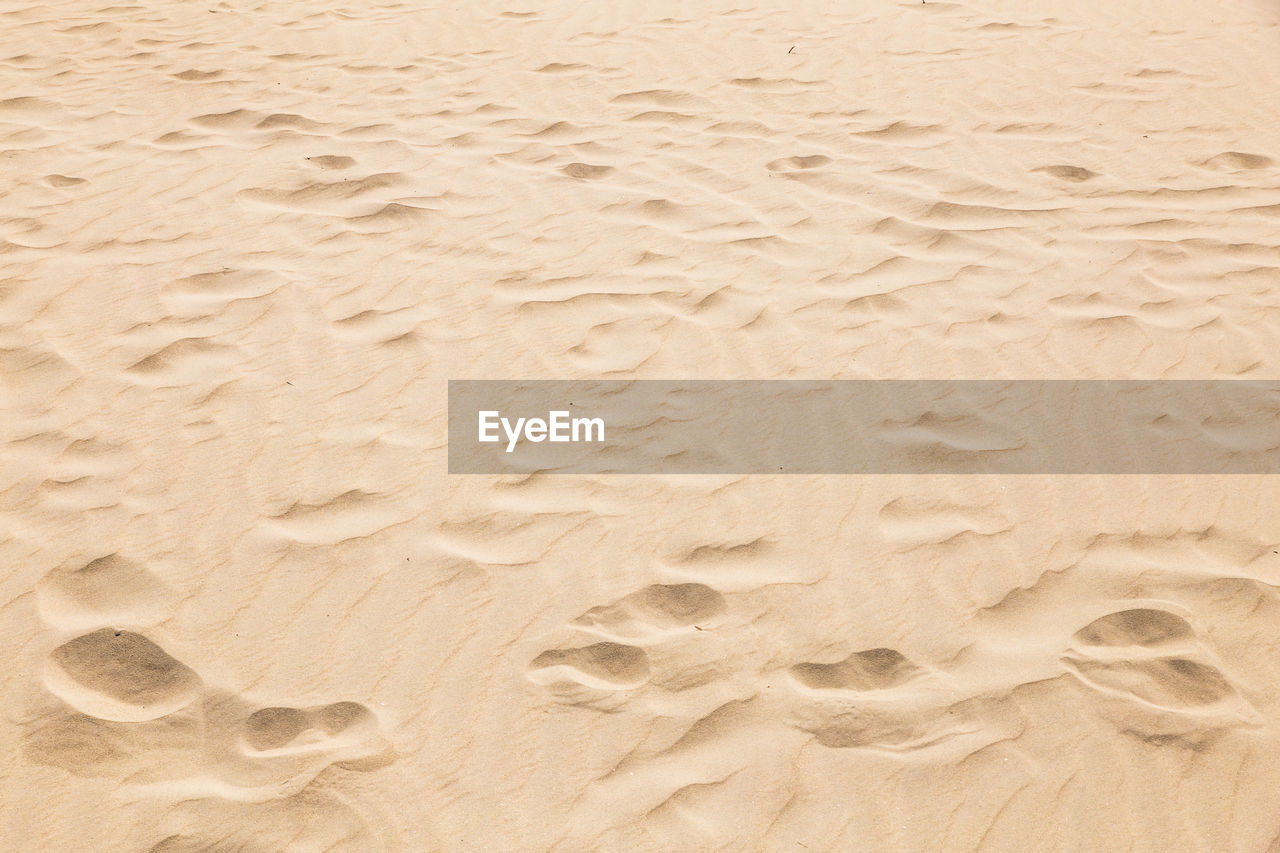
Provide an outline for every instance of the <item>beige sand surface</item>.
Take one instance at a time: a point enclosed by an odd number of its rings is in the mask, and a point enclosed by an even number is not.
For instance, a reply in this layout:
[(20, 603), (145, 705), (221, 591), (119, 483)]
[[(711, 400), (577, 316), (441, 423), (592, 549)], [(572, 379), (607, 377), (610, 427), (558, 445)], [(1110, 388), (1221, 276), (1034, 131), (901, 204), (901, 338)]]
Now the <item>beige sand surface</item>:
[(609, 2), (314, 2), (7, 0), (0, 4), (0, 676), (0, 851), (292, 853), (400, 851), (1280, 851), (1280, 482), (1260, 477), (449, 477), (445, 472), (445, 380), (488, 377), (813, 378), (1274, 378), (1280, 375), (1280, 11), (1274, 2)]

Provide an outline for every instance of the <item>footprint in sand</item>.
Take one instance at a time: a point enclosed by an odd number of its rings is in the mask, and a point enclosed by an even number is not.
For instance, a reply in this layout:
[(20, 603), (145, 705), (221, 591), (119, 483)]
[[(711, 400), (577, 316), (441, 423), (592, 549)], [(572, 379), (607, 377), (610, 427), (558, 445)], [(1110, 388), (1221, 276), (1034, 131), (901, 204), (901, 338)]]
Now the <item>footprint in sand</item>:
[(68, 640), (49, 653), (43, 684), (61, 704), (39, 710), (24, 735), (25, 751), (33, 761), (85, 776), (123, 776), (142, 788), (164, 782), (172, 790), (250, 800), (270, 798), (302, 788), (329, 766), (340, 763), (351, 769), (374, 769), (391, 761), (390, 747), (373, 712), (361, 704), (348, 701), (302, 708), (275, 706), (263, 708), (235, 694), (208, 687), (197, 673), (140, 633), (106, 627)]
[(891, 688), (910, 680), (924, 671), (897, 651), (886, 647), (852, 653), (840, 662), (830, 664), (808, 663), (797, 664), (791, 668), (791, 675), (805, 687), (816, 690), (833, 689), (861, 691)]
[(356, 160), (352, 157), (341, 155), (315, 155), (304, 158), (308, 163), (317, 168), (325, 170), (339, 170), (351, 168), (356, 165)]
[(388, 849), (384, 839), (355, 807), (330, 793), (308, 789), (296, 795), (271, 803), (233, 803), (203, 799), (183, 802), (166, 811), (155, 826), (139, 827), (141, 842), (138, 849), (151, 853), (276, 853), (280, 851), (321, 851), (325, 853), (372, 853)]
[(798, 177), (812, 172), (832, 163), (832, 158), (825, 155), (817, 154), (804, 156), (795, 156), (773, 160), (765, 164), (765, 168), (770, 172), (782, 177)]
[(1213, 666), (1186, 658), (1170, 657), (1128, 662), (1096, 662), (1084, 660), (1073, 662), (1074, 670), (1086, 684), (1121, 695), (1129, 695), (1152, 706), (1177, 711), (1223, 703), (1236, 694), (1224, 675)]
[(374, 713), (360, 703), (345, 701), (307, 707), (263, 706), (237, 694), (210, 686), (198, 673), (145, 635), (143, 625), (163, 620), (168, 589), (146, 569), (121, 555), (113, 554), (76, 567), (56, 569), (44, 578), (37, 591), (41, 615), (53, 626), (82, 632), (58, 644), (46, 657), (41, 681), (47, 693), (37, 700), (23, 732), (23, 750), (32, 761), (83, 776), (127, 778), (129, 789), (146, 793), (149, 785), (165, 783), (151, 792), (163, 796), (177, 791), (194, 796), (212, 795), (240, 800), (270, 799), (301, 790), (326, 768), (337, 764), (350, 769), (372, 770), (393, 760), (390, 746)]
[(1099, 618), (1077, 631), (1074, 636), (1075, 641), (1084, 647), (1119, 647), (1134, 646), (1151, 647), (1178, 641), (1193, 640), (1195, 636), (1194, 630), (1186, 620), (1176, 614), (1163, 610), (1151, 608), (1133, 608), (1112, 613)]
[(40, 613), (46, 622), (59, 628), (74, 630), (114, 623), (147, 624), (158, 622), (165, 618), (167, 601), (170, 595), (168, 588), (148, 570), (122, 555), (113, 553), (82, 564), (58, 568), (46, 575), (36, 589)]
[(1206, 168), (1218, 171), (1231, 172), (1255, 171), (1269, 168), (1275, 165), (1275, 161), (1267, 156), (1254, 153), (1227, 151), (1212, 157), (1200, 164)]
[(1117, 611), (1098, 618), (1076, 631), (1062, 662), (1081, 683), (1100, 694), (1102, 712), (1125, 731), (1147, 737), (1204, 734), (1221, 727), (1248, 723), (1256, 718), (1255, 711), (1223, 671), (1212, 661), (1210, 653), (1187, 620), (1167, 610), (1145, 607)]
[(802, 695), (792, 706), (792, 725), (813, 735), (818, 743), (829, 748), (855, 748), (907, 754), (951, 742), (965, 753), (1008, 736), (1014, 729), (1014, 711), (997, 697), (966, 695), (952, 688), (943, 675), (917, 664), (896, 650), (882, 647), (852, 653), (836, 663), (799, 663), (787, 671)]
[(614, 172), (614, 168), (606, 165), (597, 165), (578, 162), (572, 162), (563, 167), (560, 171), (565, 175), (575, 179), (592, 181), (601, 179)]
[(611, 639), (633, 641), (656, 641), (672, 635), (706, 629), (725, 611), (724, 597), (711, 587), (696, 583), (671, 585), (656, 584), (629, 595), (610, 605), (595, 607), (570, 622), (571, 627), (593, 632)]
[(48, 658), (44, 681), (50, 692), (80, 712), (102, 720), (122, 722), (144, 722), (170, 714), (190, 704), (199, 693), (203, 682), (196, 673), (143, 636), (126, 630), (104, 628), (75, 638), (54, 649)]
[(540, 654), (529, 664), (528, 677), (537, 684), (550, 685), (567, 682), (602, 690), (624, 690), (639, 687), (649, 679), (650, 670), (647, 654), (641, 649), (628, 645), (610, 642), (602, 642), (584, 647), (548, 650)]
[[(803, 731), (826, 747), (908, 752), (955, 740), (961, 750), (974, 749), (1007, 736), (1015, 727), (1016, 711), (1000, 698), (961, 691), (946, 674), (914, 662), (895, 649), (880, 647), (853, 652), (834, 662), (803, 662), (786, 669), (780, 681), (763, 672), (757, 673), (757, 691), (744, 698), (752, 730)], [(723, 624), (727, 608), (724, 595), (703, 583), (649, 585), (611, 604), (594, 607), (568, 623), (568, 627), (605, 638), (602, 643), (544, 650), (527, 665), (526, 678), (552, 691), (559, 702), (614, 710), (640, 690), (653, 688), (660, 696), (694, 692), (710, 683), (706, 672), (744, 685), (748, 682), (717, 667), (690, 666), (683, 672), (655, 671), (645, 648), (701, 637)]]
[(1035, 172), (1044, 173), (1061, 180), (1077, 183), (1088, 181), (1098, 177), (1098, 174), (1086, 168), (1074, 165), (1058, 164), (1031, 169)]
[(248, 751), (264, 755), (326, 751), (339, 744), (353, 745), (378, 739), (377, 720), (365, 706), (355, 702), (345, 701), (309, 708), (277, 707), (263, 708), (252, 713), (244, 723), (243, 741)]
[(641, 646), (652, 645), (683, 637), (692, 636), (715, 625), (725, 609), (725, 597), (711, 587), (698, 583), (655, 584), (630, 594), (611, 604), (594, 607), (566, 624), (569, 628), (603, 637), (606, 641), (584, 646), (551, 649), (541, 652), (528, 665), (526, 675), (531, 682), (553, 689), (562, 701), (574, 703), (590, 702), (604, 694), (637, 689), (647, 684), (651, 675), (649, 655)]

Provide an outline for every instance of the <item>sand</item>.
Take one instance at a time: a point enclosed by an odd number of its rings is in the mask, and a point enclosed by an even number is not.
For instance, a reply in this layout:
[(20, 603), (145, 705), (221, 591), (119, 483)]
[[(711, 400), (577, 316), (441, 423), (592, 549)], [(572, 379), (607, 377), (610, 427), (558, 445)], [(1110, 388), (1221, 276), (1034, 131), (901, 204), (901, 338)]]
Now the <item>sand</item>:
[(1280, 13), (1272, 2), (675, 3), (126, 2), (9, 1), (0, 6), (0, 628), (1, 639), (0, 850), (369, 853), (376, 851), (1269, 851), (1280, 847), (1280, 482), (1253, 476), (770, 477), (451, 476), (446, 473), (446, 380), (465, 378), (1274, 378), (1280, 375), (1280, 125), (1275, 118)]

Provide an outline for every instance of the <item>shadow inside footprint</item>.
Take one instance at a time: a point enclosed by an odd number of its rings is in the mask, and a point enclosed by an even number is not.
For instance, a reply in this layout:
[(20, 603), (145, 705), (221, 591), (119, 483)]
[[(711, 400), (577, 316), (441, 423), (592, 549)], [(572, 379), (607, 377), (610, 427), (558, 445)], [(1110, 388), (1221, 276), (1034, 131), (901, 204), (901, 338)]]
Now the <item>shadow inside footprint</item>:
[(1100, 617), (1074, 633), (1075, 647), (1061, 659), (1075, 677), (1102, 699), (1099, 710), (1125, 731), (1142, 737), (1196, 739), (1221, 727), (1256, 723), (1257, 713), (1228, 677), (1211, 662), (1188, 621), (1171, 612), (1154, 608), (1131, 608)]
[(163, 618), (169, 589), (150, 572), (121, 554), (110, 554), (76, 567), (54, 569), (38, 585), (38, 599), (41, 611), (46, 620), (61, 627), (86, 628), (116, 621), (134, 624)]
[(820, 155), (796, 156), (774, 160), (766, 164), (766, 169), (772, 172), (779, 172), (798, 171), (815, 169), (833, 162), (829, 156)]
[(133, 722), (152, 720), (171, 713), (189, 704), (197, 695), (203, 683), (196, 673), (147, 638), (129, 631), (104, 628), (68, 641), (50, 653), (45, 682), (50, 691), (78, 710), (103, 720)]
[(951, 702), (929, 702), (916, 697), (888, 704), (846, 704), (822, 711), (811, 709), (799, 726), (810, 732), (821, 746), (834, 749), (868, 749), (887, 752), (911, 753), (955, 742), (966, 753), (1006, 737), (1017, 728), (1009, 703), (988, 697), (974, 697)]
[(580, 648), (548, 650), (537, 656), (529, 665), (529, 677), (538, 683), (549, 684), (566, 679), (587, 686), (613, 690), (635, 687), (645, 683), (650, 673), (647, 654), (639, 648), (611, 642), (603, 642)]
[(186, 708), (157, 719), (129, 722), (106, 721), (65, 707), (43, 707), (35, 711), (23, 737), (24, 756), (36, 764), (59, 767), (79, 776), (125, 778), (135, 790), (173, 791), (175, 783), (192, 795), (213, 794), (240, 800), (256, 800), (301, 790), (329, 765), (366, 773), (393, 762), (395, 756), (372, 711), (355, 702), (305, 708), (270, 707), (250, 712), (251, 706), (234, 694), (210, 690)]
[(1095, 620), (1075, 633), (1074, 638), (1083, 645), (1118, 647), (1134, 645), (1148, 647), (1179, 640), (1188, 640), (1194, 638), (1194, 632), (1187, 620), (1167, 611), (1148, 608), (1136, 608), (1109, 614)]
[(79, 777), (92, 778), (127, 778), (136, 783), (147, 783), (172, 778), (169, 768), (182, 764), (204, 737), (204, 727), (197, 710), (189, 708), (158, 719), (144, 722), (116, 722), (90, 716), (61, 705), (50, 705), (33, 709), (22, 735), (23, 759), (39, 765), (58, 768)]
[(570, 177), (581, 180), (597, 180), (606, 176), (615, 171), (612, 167), (601, 165), (595, 165), (578, 162), (574, 162), (562, 167), (562, 173)]
[(1215, 156), (1201, 164), (1206, 167), (1224, 171), (1248, 171), (1264, 169), (1274, 165), (1274, 160), (1264, 155), (1243, 152), (1229, 151)]
[(247, 745), (253, 750), (261, 752), (282, 748), (293, 741), (310, 727), (310, 715), (301, 709), (282, 707), (263, 708), (250, 715), (246, 722), (244, 739)]
[(240, 799), (271, 797), (302, 789), (329, 765), (360, 771), (379, 769), (396, 758), (373, 711), (357, 702), (345, 701), (309, 707), (257, 707), (238, 694), (207, 687), (197, 673), (143, 635), (124, 630), (104, 628), (70, 640), (53, 650), (48, 657), (44, 681), (50, 695), (43, 696), (23, 735), (24, 752), (34, 763), (61, 767), (80, 776), (101, 776), (112, 770), (138, 788), (182, 782), (190, 793), (211, 792)]
[(1084, 681), (1094, 686), (1130, 695), (1155, 706), (1175, 710), (1180, 710), (1219, 703), (1235, 696), (1235, 691), (1222, 673), (1214, 667), (1184, 658), (1159, 658), (1145, 661), (1107, 662), (1080, 660), (1071, 662)]
[(843, 660), (834, 664), (802, 663), (791, 667), (791, 675), (805, 687), (817, 690), (852, 690), (861, 691), (885, 689), (904, 683), (920, 674), (922, 670), (899, 652), (888, 648), (878, 648), (853, 653)]
[(656, 584), (627, 596), (613, 604), (593, 608), (570, 623), (574, 627), (587, 629), (618, 638), (638, 639), (675, 630), (700, 627), (722, 613), (725, 608), (724, 596), (710, 587), (696, 583), (672, 585)]
[(244, 743), (250, 750), (260, 753), (288, 751), (294, 752), (313, 751), (332, 748), (337, 742), (369, 739), (376, 735), (376, 719), (366, 707), (355, 702), (341, 702), (310, 708), (274, 707), (260, 709), (249, 716), (244, 725)]
[(1098, 177), (1097, 173), (1083, 167), (1071, 165), (1064, 165), (1060, 164), (1037, 168), (1032, 171), (1045, 173), (1062, 180), (1079, 183)]

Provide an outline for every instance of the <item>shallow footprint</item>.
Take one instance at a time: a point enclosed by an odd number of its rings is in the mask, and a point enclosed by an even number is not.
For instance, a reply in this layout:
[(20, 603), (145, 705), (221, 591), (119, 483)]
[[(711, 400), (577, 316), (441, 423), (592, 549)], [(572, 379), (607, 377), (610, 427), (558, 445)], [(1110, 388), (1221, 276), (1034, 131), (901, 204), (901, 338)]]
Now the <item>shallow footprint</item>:
[(174, 778), (173, 768), (187, 764), (193, 751), (202, 743), (203, 727), (197, 704), (154, 720), (141, 722), (115, 722), (88, 715), (49, 699), (29, 709), (22, 736), (23, 759), (34, 764), (58, 768), (78, 777), (127, 779), (139, 785)]
[(671, 632), (704, 627), (725, 610), (724, 597), (711, 587), (696, 583), (673, 585), (653, 585), (625, 597), (612, 605), (593, 608), (570, 623), (574, 627), (590, 630), (615, 638), (638, 640), (666, 634)]
[(579, 648), (549, 650), (540, 654), (529, 664), (528, 677), (537, 683), (546, 684), (568, 681), (591, 687), (609, 690), (619, 690), (637, 687), (648, 681), (650, 671), (647, 654), (641, 649), (620, 643), (603, 642)]
[(1099, 711), (1127, 733), (1153, 738), (1200, 738), (1219, 728), (1256, 722), (1256, 712), (1227, 676), (1207, 659), (1207, 654), (1188, 621), (1171, 612), (1154, 608), (1131, 608), (1096, 619), (1072, 635), (1076, 645), (1061, 660), (1080, 683), (1094, 691)]
[(602, 165), (596, 165), (579, 162), (574, 162), (562, 167), (561, 172), (567, 176), (581, 180), (597, 180), (610, 174), (614, 171), (613, 167)]
[(1216, 667), (1185, 658), (1171, 657), (1140, 661), (1101, 662), (1080, 659), (1069, 661), (1082, 680), (1091, 686), (1131, 696), (1154, 706), (1178, 711), (1216, 704), (1234, 698), (1237, 694), (1227, 679)]
[(1206, 167), (1223, 171), (1250, 171), (1263, 169), (1274, 165), (1274, 160), (1264, 155), (1242, 152), (1229, 151), (1215, 156), (1201, 164)]
[(304, 158), (310, 163), (318, 168), (326, 170), (338, 170), (350, 168), (356, 165), (356, 160), (352, 157), (341, 155), (317, 155)]
[(206, 766), (192, 778), (194, 791), (226, 791), (240, 800), (278, 795), (281, 790), (301, 790), (329, 766), (365, 772), (378, 769), (394, 761), (395, 753), (374, 713), (360, 702), (346, 701), (308, 707), (269, 706), (255, 708), (234, 694), (214, 692), (204, 701), (205, 741), (202, 751)]
[(86, 179), (58, 174), (51, 174), (44, 177), (45, 182), (50, 186), (57, 188), (64, 188), (81, 184), (86, 182)]
[(140, 826), (138, 831), (149, 836), (145, 841), (147, 853), (277, 853), (281, 851), (324, 851), (328, 853), (373, 853), (387, 849), (388, 836), (385, 827), (376, 829), (349, 804), (331, 794), (308, 789), (292, 796), (263, 803), (237, 803), (215, 798), (188, 800), (167, 811), (156, 827)]
[(347, 701), (309, 708), (273, 707), (260, 709), (249, 716), (244, 726), (244, 742), (249, 751), (257, 753), (313, 752), (332, 748), (342, 743), (356, 742), (376, 736), (377, 722), (372, 712), (359, 703)]
[(114, 777), (136, 795), (169, 797), (178, 791), (189, 797), (217, 796), (246, 801), (275, 798), (304, 789), (325, 769), (333, 766), (362, 773), (379, 769), (395, 760), (395, 753), (372, 712), (360, 703), (343, 702), (303, 709), (276, 707), (256, 709), (235, 694), (211, 690), (181, 710), (153, 720), (122, 722), (108, 721), (62, 706), (33, 709), (23, 737), (24, 756), (33, 763), (61, 768), (80, 777)]
[(259, 752), (271, 751), (283, 748), (291, 743), (311, 727), (310, 715), (302, 709), (283, 707), (262, 708), (250, 715), (245, 724), (244, 740), (249, 749)]
[(1098, 174), (1084, 167), (1063, 164), (1041, 167), (1031, 170), (1035, 172), (1042, 172), (1062, 180), (1079, 183), (1098, 177)]
[(838, 663), (824, 664), (807, 662), (795, 665), (790, 670), (793, 677), (804, 686), (816, 690), (845, 690), (864, 691), (885, 689), (905, 683), (920, 674), (922, 670), (899, 652), (888, 648), (877, 648), (853, 653)]
[(1134, 608), (1109, 614), (1095, 620), (1075, 633), (1074, 639), (1083, 645), (1110, 647), (1139, 646), (1150, 647), (1181, 640), (1191, 640), (1195, 633), (1187, 621), (1174, 613), (1152, 608)]
[(59, 568), (51, 572), (39, 583), (37, 595), (41, 614), (49, 623), (66, 628), (85, 628), (106, 623), (138, 624), (160, 620), (165, 616), (169, 589), (144, 567), (119, 554), (111, 554), (74, 568)]
[(1010, 705), (995, 698), (981, 696), (958, 700), (925, 694), (903, 696), (893, 701), (878, 702), (864, 701), (812, 707), (796, 715), (796, 726), (812, 734), (820, 745), (834, 749), (861, 749), (906, 754), (948, 745), (955, 747), (960, 754), (967, 754), (1009, 736), (1018, 728)]
[(863, 749), (904, 755), (943, 748), (957, 755), (967, 754), (1013, 735), (1019, 727), (1018, 713), (1001, 688), (993, 692), (969, 692), (945, 673), (917, 664), (895, 649), (881, 647), (855, 652), (842, 660), (831, 664), (808, 662), (791, 666), (786, 673), (799, 688), (789, 702), (791, 725), (812, 735), (820, 746), (836, 749)]
[(130, 722), (153, 720), (183, 708), (195, 699), (203, 683), (196, 673), (147, 638), (129, 631), (104, 628), (68, 641), (50, 653), (44, 682), (51, 692), (81, 712), (103, 720)]
[(774, 160), (766, 164), (766, 169), (773, 172), (786, 172), (810, 170), (825, 166), (833, 161), (829, 156), (820, 155), (796, 156)]

